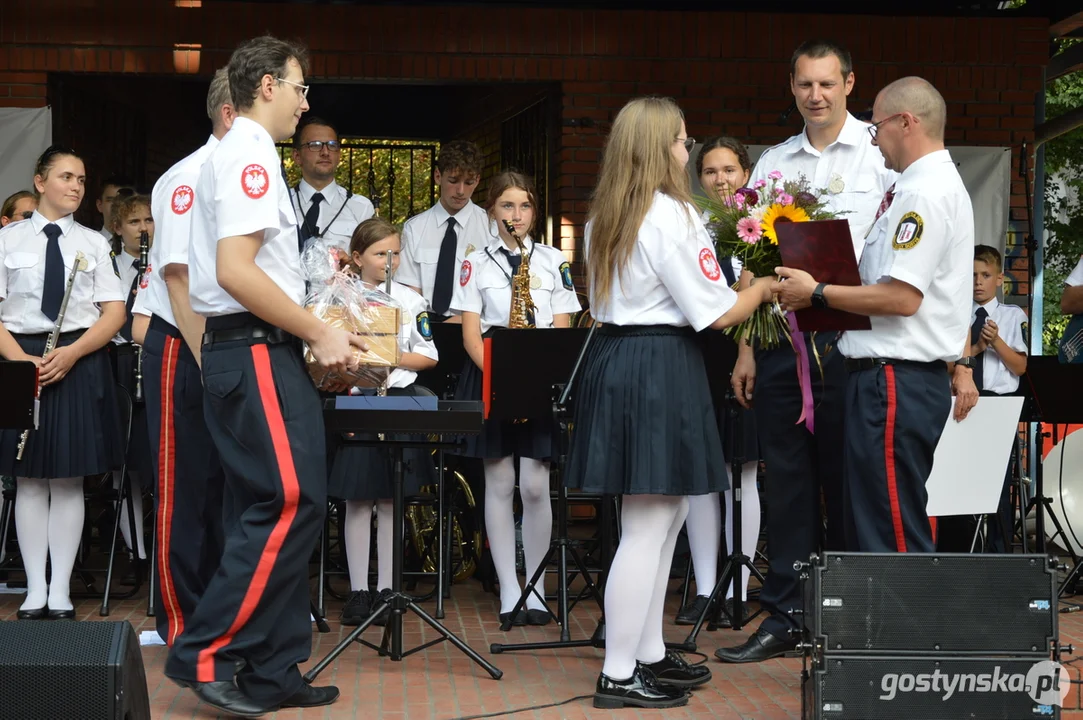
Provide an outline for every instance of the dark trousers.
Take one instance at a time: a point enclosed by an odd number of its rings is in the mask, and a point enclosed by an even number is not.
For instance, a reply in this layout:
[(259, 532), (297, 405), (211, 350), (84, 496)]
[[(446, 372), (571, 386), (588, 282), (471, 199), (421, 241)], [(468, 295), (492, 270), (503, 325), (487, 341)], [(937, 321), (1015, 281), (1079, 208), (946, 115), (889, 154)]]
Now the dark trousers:
[(928, 496), (926, 484), (933, 465), (934, 453), (950, 413), (951, 401), (950, 380), (942, 362), (923, 366), (908, 364), (886, 365), (850, 373), (847, 388), (844, 492), (847, 517), (847, 550), (862, 552), (934, 552), (933, 530), (926, 509)]
[(175, 327), (155, 316), (148, 330), (144, 347), (144, 386), (155, 490), (157, 580), (155, 586), (156, 627), (159, 634), (170, 647), (184, 630), (207, 586), (218, 567), (222, 550), (222, 497), (224, 478), (220, 462), (204, 419), (202, 378), (194, 357)]
[[(205, 343), (202, 352), (205, 417), (225, 471), (225, 546), (220, 565), (190, 623), (173, 647), (164, 669), (171, 678), (203, 682), (236, 680), (239, 689), (256, 702), (275, 705), (299, 690), (303, 681), (296, 665), (310, 657), (311, 633), (308, 563), (325, 519), (327, 474), (324, 424), (319, 396), (304, 366), (298, 345), (249, 339)], [(225, 332), (232, 317), (208, 319), (207, 333)]]
[[(769, 568), (759, 601), (770, 613), (761, 626), (775, 636), (786, 639), (789, 630), (799, 627), (800, 619), (789, 612), (804, 607), (798, 573), (793, 567), (795, 560), (807, 562), (811, 554), (819, 551), (823, 541), (829, 549), (843, 549), (844, 543), (842, 502), (843, 408), (845, 377), (841, 354), (834, 347), (835, 333), (816, 333), (815, 342), (823, 370), (822, 375), (812, 351), (814, 339), (806, 336), (806, 347), (809, 353), (815, 414), (815, 433), (810, 433), (804, 423), (796, 424), (801, 412), (801, 395), (797, 374), (797, 356), (790, 347), (757, 353), (757, 380), (754, 390), (758, 436), (766, 471), (765, 482), (767, 547)], [(821, 498), (826, 509), (827, 523), (827, 540), (822, 539), (824, 526)]]

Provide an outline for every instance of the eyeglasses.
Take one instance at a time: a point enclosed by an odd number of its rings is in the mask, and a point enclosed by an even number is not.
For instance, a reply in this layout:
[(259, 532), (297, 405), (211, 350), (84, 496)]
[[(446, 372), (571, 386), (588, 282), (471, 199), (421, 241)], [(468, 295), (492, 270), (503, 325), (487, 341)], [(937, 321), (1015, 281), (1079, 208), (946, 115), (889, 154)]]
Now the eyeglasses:
[(867, 129), (872, 139), (875, 140), (878, 133), (879, 126), (895, 118), (900, 117), (906, 114), (904, 111), (890, 116), (879, 122), (870, 125)]
[(329, 152), (336, 152), (340, 150), (341, 144), (339, 141), (333, 140), (331, 141), (312, 141), (300, 144), (300, 148), (307, 149), (319, 153), (325, 146)]
[(293, 86), (298, 89), (303, 99), (307, 99), (307, 95), (311, 86), (301, 84), (281, 78), (274, 78), (276, 82), (285, 83)]
[(24, 220), (26, 220), (30, 219), (33, 215), (35, 211), (25, 211), (17, 215), (21, 215)]
[(691, 152), (695, 145), (696, 141), (694, 137), (681, 138), (677, 137), (674, 142), (681, 142), (684, 146), (687, 151)]

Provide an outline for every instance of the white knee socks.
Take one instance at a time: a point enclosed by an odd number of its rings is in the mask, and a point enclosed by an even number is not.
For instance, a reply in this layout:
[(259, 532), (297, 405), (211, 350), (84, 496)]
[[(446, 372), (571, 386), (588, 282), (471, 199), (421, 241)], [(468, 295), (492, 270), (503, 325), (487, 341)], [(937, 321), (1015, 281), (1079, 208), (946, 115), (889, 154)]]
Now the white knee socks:
[[(70, 597), (70, 579), (84, 524), (83, 477), (50, 479), (18, 478), (15, 512), (16, 528), (28, 584), (27, 597), (20, 609), (29, 610), (47, 606), (53, 610), (69, 610), (73, 608)], [(46, 560), (51, 557), (51, 581), (46, 585)]]
[(352, 592), (368, 590), (368, 572), (370, 553), (371, 526), (373, 505), (372, 501), (346, 501), (343, 532), (346, 546), (347, 561)]
[(697, 594), (705, 596), (710, 594), (717, 580), (718, 556), (721, 539), (722, 511), (718, 492), (704, 495), (691, 496), (687, 499), (689, 507), (686, 522), (686, 527)]
[[(500, 612), (511, 612), (522, 593), (516, 573), (515, 562), (516, 544), (513, 505), (515, 478), (513, 458), (507, 457), (494, 460), (485, 460), (485, 519), (489, 545), (500, 587)], [(520, 463), (520, 492), (523, 503), (523, 518), (522, 527), (525, 567), (529, 579), (548, 550), (552, 529), (552, 510), (549, 497), (549, 463), (522, 457)], [(525, 604), (527, 609), (542, 609), (545, 605), (532, 593)], [(539, 594), (544, 593), (544, 573), (535, 588)]]

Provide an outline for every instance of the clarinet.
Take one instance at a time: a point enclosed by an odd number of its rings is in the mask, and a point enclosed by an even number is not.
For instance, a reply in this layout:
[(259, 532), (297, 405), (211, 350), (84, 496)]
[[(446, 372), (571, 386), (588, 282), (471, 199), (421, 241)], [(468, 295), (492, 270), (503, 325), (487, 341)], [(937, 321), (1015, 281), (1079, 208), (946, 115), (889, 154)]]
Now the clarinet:
[[(46, 342), (42, 356), (43, 360), (56, 348), (63, 323), (66, 314), (66, 310), (73, 288), (77, 273), (86, 269), (87, 263), (85, 256), (81, 251), (77, 251), (72, 268), (68, 277), (64, 293), (54, 327)], [(29, 437), (30, 429), (23, 429), (17, 448), (16, 461), (21, 460)], [(41, 387), (39, 383), (37, 391), (40, 396)]]
[[(133, 401), (138, 402), (143, 402), (143, 375), (142, 371), (143, 357), (142, 347), (136, 346), (137, 350), (136, 361), (134, 367), (133, 390)], [(141, 288), (142, 278), (146, 272), (148, 264), (149, 244), (149, 236), (147, 232), (143, 231), (140, 236), (140, 248), (138, 264), (138, 278), (137, 287)]]

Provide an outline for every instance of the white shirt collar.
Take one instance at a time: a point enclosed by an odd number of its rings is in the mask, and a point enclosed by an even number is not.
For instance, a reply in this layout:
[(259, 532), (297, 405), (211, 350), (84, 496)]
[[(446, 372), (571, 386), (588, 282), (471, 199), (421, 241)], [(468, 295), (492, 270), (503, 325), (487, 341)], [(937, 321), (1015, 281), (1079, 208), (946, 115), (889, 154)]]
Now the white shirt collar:
[[(312, 195), (317, 192), (303, 177), (298, 186), (300, 196), (306, 204), (310, 203)], [(325, 203), (337, 198), (340, 188), (334, 180), (325, 187), (320, 192)]]
[(995, 296), (983, 305), (982, 305), (974, 301), (972, 309), (972, 315), (980, 307), (984, 307), (989, 314), (991, 316), (1000, 305), (1001, 304), (998, 298)]
[[(857, 119), (851, 113), (847, 112), (845, 121), (836, 140), (827, 147), (837, 143), (846, 145), (855, 146), (868, 141), (867, 130), (868, 124)], [(799, 136), (800, 141), (789, 146), (785, 151), (791, 154), (801, 150), (818, 157), (821, 153), (812, 146), (808, 138), (806, 124)]]
[(433, 212), (437, 227), (443, 227), (449, 217), (454, 217), (459, 228), (465, 228), (469, 225), (470, 219), (473, 213), (472, 209), (477, 206), (471, 201), (453, 216), (447, 211), (442, 202), (438, 200), (433, 207)]
[[(494, 258), (501, 249), (508, 249), (502, 238), (498, 236), (491, 239), (487, 247)], [(534, 242), (529, 235), (521, 239), (528, 255), (530, 255)], [(509, 250), (510, 254), (516, 255), (520, 254), (517, 248), (516, 250)], [(496, 231), (495, 225), (492, 229), (495, 234)]]
[(267, 130), (259, 123), (249, 118), (237, 115), (229, 132), (238, 132), (244, 134), (250, 134), (257, 140), (274, 146), (275, 142)]
[[(70, 214), (55, 221), (55, 224), (61, 228), (62, 236), (69, 235), (75, 224), (74, 217)], [(41, 233), (46, 225), (52, 222), (48, 220), (36, 210), (30, 219), (36, 233)]]
[(923, 184), (921, 175), (938, 173), (941, 165), (954, 163), (948, 150), (944, 149), (931, 152), (911, 163), (903, 172), (896, 183), (896, 193), (909, 189), (912, 185), (915, 189)]

